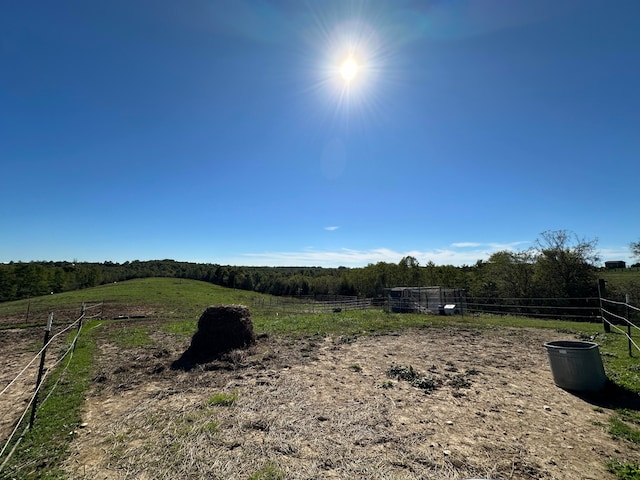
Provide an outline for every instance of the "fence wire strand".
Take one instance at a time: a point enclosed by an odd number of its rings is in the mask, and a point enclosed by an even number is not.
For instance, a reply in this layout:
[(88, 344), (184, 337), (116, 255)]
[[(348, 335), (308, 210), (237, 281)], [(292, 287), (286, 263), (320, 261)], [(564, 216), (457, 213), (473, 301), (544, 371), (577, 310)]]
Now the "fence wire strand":
[(622, 333), (636, 348), (640, 353), (640, 346), (629, 336), (627, 332), (626, 332), (610, 321), (608, 320), (603, 316), (603, 320), (613, 328), (618, 331)]
[(623, 321), (630, 326), (640, 331), (640, 327), (639, 327), (626, 318), (622, 316), (616, 314), (603, 309), (602, 312)]
[[(640, 327), (635, 324), (628, 318), (629, 314), (629, 310), (637, 311), (640, 312), (640, 309), (626, 302), (615, 301), (609, 299), (601, 298), (602, 303), (626, 308), (626, 317), (612, 312), (601, 306), (601, 315), (602, 319), (608, 326), (613, 328), (623, 334), (628, 339), (629, 345), (629, 355), (631, 355), (631, 344), (640, 352), (640, 346), (635, 342), (631, 336), (631, 329), (633, 328), (640, 331)], [(626, 332), (620, 327), (613, 323), (614, 319), (624, 322), (627, 326), (628, 331)]]
[(57, 337), (64, 333), (70, 329), (80, 321), (85, 316), (83, 315), (71, 324), (61, 331), (52, 336), (49, 340), (32, 359), (16, 376), (13, 380), (12, 379), (6, 387), (0, 392), (1, 397), (24, 373), (41, 355)]
[[(30, 399), (21, 415), (17, 421), (13, 430), (9, 436), (0, 452), (0, 458), (2, 457), (14, 438), (19, 428), (33, 404), (38, 394), (45, 384), (50, 375), (62, 362), (67, 356), (69, 357), (65, 367), (58, 377), (55, 383), (40, 404), (40, 407), (46, 403), (57, 387), (61, 379), (68, 369), (73, 357), (74, 348), (81, 332), (82, 328), (81, 322), (80, 327), (76, 333), (74, 338), (66, 352), (59, 357), (47, 370), (44, 374), (40, 382), (35, 389)], [(28, 429), (27, 425), (16, 442), (11, 451), (0, 466), (0, 473), (9, 460)], [(41, 354), (44, 351), (54, 338), (69, 330), (83, 319), (84, 313), (78, 319), (61, 331), (54, 335), (40, 351)], [(37, 355), (18, 376), (22, 375), (26, 369), (39, 356)], [(17, 377), (0, 393), (4, 393), (9, 387), (19, 377)]]
[(605, 299), (603, 297), (602, 301), (608, 303), (627, 307), (635, 311), (640, 312), (640, 308), (636, 307), (625, 302), (621, 302)]

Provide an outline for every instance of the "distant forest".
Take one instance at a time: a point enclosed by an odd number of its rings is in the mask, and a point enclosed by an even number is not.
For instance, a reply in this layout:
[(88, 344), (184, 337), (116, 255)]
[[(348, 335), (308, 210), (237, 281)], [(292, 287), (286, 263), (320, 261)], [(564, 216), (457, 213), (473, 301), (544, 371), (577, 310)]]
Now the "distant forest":
[[(382, 296), (385, 288), (400, 286), (439, 286), (465, 289), (469, 297), (482, 298), (580, 298), (597, 296), (597, 277), (600, 269), (594, 266), (598, 259), (594, 254), (595, 243), (576, 239), (565, 231), (543, 232), (542, 241), (538, 241), (537, 248), (519, 252), (503, 251), (495, 253), (486, 261), (479, 261), (472, 266), (437, 266), (432, 263), (420, 265), (414, 257), (405, 257), (398, 264), (382, 262), (358, 268), (286, 267), (251, 267), (193, 263), (168, 260), (136, 261), (117, 263), (107, 261), (103, 263), (37, 261), (0, 264), (0, 301), (7, 301), (97, 286), (103, 284), (137, 278), (156, 277), (186, 278), (203, 281), (222, 286), (281, 296), (347, 295), (373, 298)], [(640, 286), (632, 284), (633, 290), (640, 290)]]

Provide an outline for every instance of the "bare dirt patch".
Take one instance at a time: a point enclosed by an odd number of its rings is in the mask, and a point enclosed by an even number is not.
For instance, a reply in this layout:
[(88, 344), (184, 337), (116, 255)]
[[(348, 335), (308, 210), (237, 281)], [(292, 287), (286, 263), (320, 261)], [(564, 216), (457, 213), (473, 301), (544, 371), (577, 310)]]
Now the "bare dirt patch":
[[(66, 468), (71, 478), (130, 479), (169, 479), (182, 478), (245, 479), (266, 465), (275, 466), (291, 479), (362, 478), (391, 479), (442, 479), (480, 477), (503, 479), (614, 479), (604, 465), (611, 456), (630, 461), (638, 457), (632, 446), (612, 440), (606, 430), (610, 412), (554, 386), (542, 343), (550, 340), (567, 339), (569, 335), (530, 329), (427, 329), (394, 335), (351, 337), (259, 338), (257, 345), (247, 352), (234, 352), (225, 359), (198, 367), (189, 372), (173, 371), (168, 367), (188, 346), (188, 338), (157, 334), (155, 346), (122, 351), (109, 343), (100, 344), (100, 369), (84, 408), (85, 427), (78, 430)], [(393, 367), (409, 367), (433, 381), (433, 389), (393, 375)], [(212, 395), (223, 392), (236, 401), (224, 405), (211, 403)]]
[[(7, 329), (0, 331), (0, 349), (3, 359), (3, 366), (0, 370), (0, 389), (3, 393), (0, 398), (0, 447), (4, 444), (14, 429), (18, 420), (28, 406), (34, 393), (40, 362), (38, 353), (43, 346), (44, 336), (44, 328), (34, 327), (19, 329)], [(55, 364), (64, 346), (64, 338), (53, 338), (63, 327), (54, 327), (51, 333), (52, 342), (48, 348), (45, 358), (45, 372)]]

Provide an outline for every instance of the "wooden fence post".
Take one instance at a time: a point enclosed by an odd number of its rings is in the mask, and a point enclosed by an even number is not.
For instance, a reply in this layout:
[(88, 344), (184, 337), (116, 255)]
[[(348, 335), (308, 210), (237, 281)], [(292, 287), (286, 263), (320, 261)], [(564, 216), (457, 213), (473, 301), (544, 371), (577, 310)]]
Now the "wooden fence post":
[(603, 304), (602, 300), (606, 295), (606, 283), (604, 279), (599, 279), (598, 282), (599, 301), (600, 307), (600, 312), (602, 320), (605, 333), (610, 333), (611, 327), (609, 323), (605, 319), (603, 312)]
[(28, 301), (26, 313), (25, 318), (25, 323), (28, 323), (29, 319), (30, 311), (31, 300), (29, 297)]
[[(86, 306), (84, 302), (82, 304), (80, 316), (78, 320), (78, 322), (77, 333), (79, 333), (82, 327), (83, 319), (85, 315), (85, 312)], [(77, 341), (79, 335), (77, 334), (76, 334), (75, 338), (74, 338), (72, 350), (73, 351), (75, 352)]]
[(53, 313), (50, 313), (49, 315), (44, 337), (43, 348), (40, 359), (40, 363), (38, 372), (34, 397), (32, 405), (30, 418), (29, 425), (29, 429), (32, 428), (35, 420), (37, 405), (39, 388), (41, 383), (43, 374), (46, 354), (47, 344), (49, 340), (49, 337), (51, 330), (53, 318)]

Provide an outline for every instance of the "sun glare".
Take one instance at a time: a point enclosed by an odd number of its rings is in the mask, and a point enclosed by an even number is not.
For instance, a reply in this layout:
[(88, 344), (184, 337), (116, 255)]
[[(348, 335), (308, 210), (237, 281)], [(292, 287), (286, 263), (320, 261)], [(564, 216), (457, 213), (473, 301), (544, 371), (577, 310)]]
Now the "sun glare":
[(340, 73), (343, 79), (347, 82), (349, 82), (353, 80), (358, 72), (358, 64), (354, 59), (350, 57), (345, 60), (342, 64), (340, 68)]
[[(318, 54), (313, 72), (315, 76), (309, 87), (309, 91), (321, 93), (320, 104), (323, 110), (351, 124), (356, 120), (371, 120), (367, 117), (379, 115), (384, 83), (388, 81), (389, 44), (384, 42), (380, 31), (374, 23), (369, 23), (366, 19), (368, 12), (362, 11), (353, 16), (353, 12), (348, 12), (352, 18), (345, 20), (319, 14), (315, 19), (316, 28), (309, 29), (309, 41), (313, 51)], [(375, 11), (370, 16), (375, 17)]]

